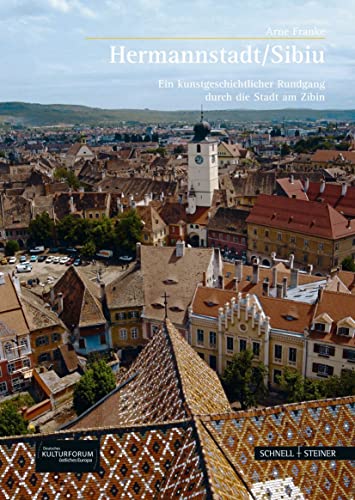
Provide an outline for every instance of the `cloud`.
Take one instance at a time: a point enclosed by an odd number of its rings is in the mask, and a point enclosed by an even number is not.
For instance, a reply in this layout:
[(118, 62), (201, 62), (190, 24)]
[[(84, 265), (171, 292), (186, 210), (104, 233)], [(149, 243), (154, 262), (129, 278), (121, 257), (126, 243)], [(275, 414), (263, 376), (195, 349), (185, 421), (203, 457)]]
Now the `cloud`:
[(51, 8), (60, 12), (66, 14), (73, 11), (77, 12), (84, 17), (91, 18), (95, 18), (96, 14), (93, 10), (86, 6), (79, 0), (48, 0), (48, 4)]

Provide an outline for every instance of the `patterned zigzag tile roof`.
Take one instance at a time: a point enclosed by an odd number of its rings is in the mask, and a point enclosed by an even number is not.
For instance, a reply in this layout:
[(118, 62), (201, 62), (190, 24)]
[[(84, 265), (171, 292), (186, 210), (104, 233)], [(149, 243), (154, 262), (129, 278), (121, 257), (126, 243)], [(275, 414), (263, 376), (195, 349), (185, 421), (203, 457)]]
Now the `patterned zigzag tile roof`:
[[(209, 417), (200, 417), (204, 424), (236, 471), (242, 476), (250, 491), (254, 490), (256, 483), (260, 492), (260, 483), (267, 485), (273, 480), (292, 481), (293, 486), (287, 486), (298, 490), (303, 494), (303, 498), (319, 500), (327, 499), (345, 500), (350, 499), (354, 489), (354, 464), (350, 461), (307, 460), (303, 461), (286, 460), (255, 461), (254, 456), (254, 446), (354, 446), (354, 434), (355, 397), (348, 397), (332, 400), (314, 401), (241, 412), (228, 416), (224, 415)], [(280, 496), (267, 496), (265, 488), (260, 498), (283, 498)], [(297, 497), (290, 494), (291, 499)]]
[[(230, 406), (217, 375), (190, 347), (168, 320), (167, 325), (156, 334), (143, 350), (135, 362), (121, 379), (119, 387), (95, 406), (73, 421), (68, 424), (63, 428), (81, 429), (92, 427), (113, 426), (163, 422), (177, 420), (200, 414), (222, 413), (231, 411)], [(206, 391), (207, 387), (211, 396), (206, 399)]]
[[(278, 500), (284, 499), (349, 500), (354, 492), (353, 461), (296, 461), (286, 460), (255, 461), (254, 446), (350, 446), (354, 444), (355, 397), (301, 403), (247, 411), (232, 412), (216, 377), (207, 365), (196, 355), (171, 324), (167, 321), (165, 328), (155, 335), (123, 378), (121, 386), (70, 426), (71, 430), (45, 436), (41, 435), (0, 438), (0, 479), (3, 497), (9, 499), (35, 498), (39, 499), (70, 498), (190, 499), (243, 500), (247, 499)], [(47, 438), (64, 439), (100, 439), (101, 468), (98, 473), (77, 474), (71, 473), (36, 473), (35, 468), (35, 443)]]
[[(190, 422), (180, 422), (169, 424), (152, 427), (139, 427), (93, 431), (82, 433), (65, 433), (43, 436), (7, 439), (0, 441), (0, 463), (1, 499), (26, 499), (31, 498), (51, 500), (55, 498), (81, 499), (114, 499), (129, 499), (206, 498), (208, 493), (205, 469), (198, 452), (195, 426)], [(37, 473), (35, 465), (35, 443), (47, 438), (100, 440), (100, 471), (96, 473)]]

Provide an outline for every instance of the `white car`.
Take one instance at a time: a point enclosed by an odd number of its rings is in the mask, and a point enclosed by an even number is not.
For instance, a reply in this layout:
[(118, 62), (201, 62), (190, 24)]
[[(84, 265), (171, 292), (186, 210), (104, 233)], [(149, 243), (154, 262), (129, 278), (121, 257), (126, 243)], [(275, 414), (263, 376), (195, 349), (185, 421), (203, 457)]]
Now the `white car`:
[(53, 256), (48, 256), (46, 259), (45, 263), (49, 264), (53, 262)]
[(61, 264), (65, 264), (69, 261), (69, 257), (65, 256), (61, 258), (60, 259), (59, 263)]
[(54, 264), (58, 264), (60, 261), (60, 257), (56, 256), (57, 257), (53, 257), (52, 263)]
[(30, 265), (18, 264), (16, 267), (16, 271), (19, 273), (30, 272), (32, 271), (32, 266)]
[(15, 256), (13, 256), (8, 259), (8, 264), (15, 264), (17, 260)]

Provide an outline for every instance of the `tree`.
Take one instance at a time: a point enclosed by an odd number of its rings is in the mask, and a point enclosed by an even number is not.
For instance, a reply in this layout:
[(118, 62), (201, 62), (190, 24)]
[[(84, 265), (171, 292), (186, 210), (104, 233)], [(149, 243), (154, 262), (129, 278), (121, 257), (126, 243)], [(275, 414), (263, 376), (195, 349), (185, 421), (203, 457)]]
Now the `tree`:
[(15, 240), (8, 240), (5, 246), (5, 255), (7, 256), (11, 256), (15, 255), (15, 253), (19, 251), (20, 247), (19, 248), (19, 243)]
[(73, 405), (77, 415), (81, 414), (102, 398), (113, 390), (116, 386), (115, 377), (111, 369), (103, 359), (101, 359), (88, 364), (89, 368), (88, 369), (81, 378), (74, 390)]
[(287, 401), (291, 403), (298, 401), (304, 401), (304, 396), (305, 390), (304, 379), (300, 373), (297, 370), (286, 367), (283, 372), (282, 376), (277, 380), (282, 390), (286, 393)]
[(281, 148), (280, 154), (282, 155), (280, 156), (285, 156), (289, 154), (291, 152), (291, 148), (287, 144), (283, 144)]
[(56, 169), (54, 175), (55, 179), (64, 179), (71, 188), (75, 189), (79, 188), (80, 184), (79, 179), (75, 176), (74, 172), (64, 167), (59, 167), (61, 168)]
[(258, 399), (266, 394), (266, 389), (264, 381), (266, 373), (266, 368), (261, 362), (256, 365), (253, 362), (254, 355), (250, 348), (235, 355), (230, 365), (226, 369), (222, 377), (222, 382), (225, 388), (228, 397), (230, 401), (239, 401), (242, 409), (246, 409), (257, 404)]
[(83, 256), (89, 259), (90, 259), (95, 255), (96, 251), (96, 247), (95, 243), (91, 240), (90, 240), (82, 247), (81, 252)]
[(119, 215), (115, 228), (115, 243), (119, 254), (126, 253), (126, 252), (133, 253), (135, 252), (135, 247), (137, 242), (141, 241), (142, 235), (143, 224), (136, 210), (132, 209)]
[(10, 401), (3, 404), (0, 413), (0, 435), (1, 437), (27, 434), (27, 424), (22, 415), (18, 413), (15, 405)]
[(54, 222), (50, 218), (48, 212), (44, 212), (41, 214), (37, 214), (34, 220), (31, 220), (29, 226), (29, 233), (30, 241), (37, 244), (49, 246), (53, 240), (54, 228)]
[(352, 256), (347, 256), (349, 257), (344, 258), (341, 264), (342, 264), (342, 269), (347, 271), (354, 272), (355, 272), (355, 264), (354, 260)]

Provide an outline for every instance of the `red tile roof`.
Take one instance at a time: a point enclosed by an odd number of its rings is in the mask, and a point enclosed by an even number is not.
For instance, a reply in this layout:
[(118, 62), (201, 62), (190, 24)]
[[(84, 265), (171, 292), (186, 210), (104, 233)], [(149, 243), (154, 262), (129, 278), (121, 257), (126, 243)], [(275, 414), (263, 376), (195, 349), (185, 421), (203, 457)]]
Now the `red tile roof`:
[(343, 197), (341, 194), (342, 190), (342, 184), (332, 184), (326, 183), (324, 191), (320, 194), (320, 183), (314, 182), (310, 182), (309, 187), (307, 191), (307, 195), (310, 201), (317, 201), (321, 200), (325, 203), (329, 204), (339, 212), (343, 212), (346, 216), (355, 218), (355, 186), (347, 186), (346, 193)]
[(350, 236), (355, 235), (355, 222), (351, 224), (348, 220), (328, 204), (289, 198), (279, 196), (259, 195), (259, 196), (246, 222), (288, 231), (293, 232), (330, 239), (338, 239)]

